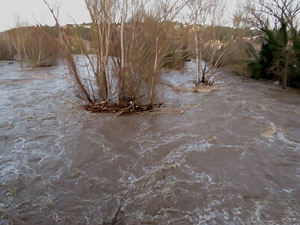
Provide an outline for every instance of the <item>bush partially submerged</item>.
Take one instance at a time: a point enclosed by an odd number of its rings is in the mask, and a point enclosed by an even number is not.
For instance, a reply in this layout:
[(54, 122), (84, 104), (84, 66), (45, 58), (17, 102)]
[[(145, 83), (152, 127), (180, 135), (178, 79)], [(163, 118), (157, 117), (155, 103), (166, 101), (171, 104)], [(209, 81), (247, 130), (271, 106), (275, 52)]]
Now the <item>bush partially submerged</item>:
[[(251, 72), (249, 69), (249, 62), (255, 53), (256, 50), (254, 48), (251, 43), (242, 39), (237, 39), (230, 45), (227, 51), (226, 56), (221, 59), (220, 64), (225, 70), (229, 71), (241, 76), (249, 77), (251, 76)], [(221, 49), (219, 53), (218, 54), (223, 50)]]
[(36, 67), (44, 67), (51, 66), (57, 64), (59, 56), (59, 49), (57, 48), (56, 41), (50, 36), (48, 34), (44, 32), (42, 28), (29, 28), (28, 33), (28, 37), (25, 43), (26, 55), (24, 54), (26, 62), (29, 66)]
[[(135, 111), (140, 110), (148, 110), (157, 106), (156, 100), (155, 88), (160, 76), (160, 72), (163, 67), (170, 63), (168, 60), (174, 56), (178, 57), (178, 53), (185, 48), (178, 43), (178, 35), (174, 35), (174, 27), (173, 20), (184, 5), (178, 0), (171, 4), (169, 0), (165, 0), (150, 6), (151, 10), (145, 10), (145, 5), (150, 3), (146, 1), (122, 0), (116, 0), (112, 1), (106, 0), (85, 0), (86, 5), (92, 21), (91, 28), (91, 45), (94, 50), (95, 55), (90, 55), (86, 45), (79, 34), (75, 35), (76, 40), (70, 40), (66, 31), (60, 27), (56, 11), (59, 6), (51, 6), (44, 0), (53, 16), (59, 29), (61, 43), (64, 47), (64, 55), (68, 62), (71, 74), (75, 82), (82, 97), (89, 102), (87, 109), (102, 111), (110, 110), (115, 112), (117, 107), (126, 111), (127, 108), (134, 106), (131, 110)], [(77, 48), (85, 57), (86, 69), (86, 74), (79, 67), (72, 54), (72, 48), (75, 41)], [(180, 53), (181, 56), (185, 55)]]
[(3, 33), (1, 34), (0, 35), (0, 60), (12, 60), (13, 58), (14, 52), (7, 35)]
[(59, 50), (55, 42), (56, 42), (54, 38), (47, 34), (42, 28), (38, 27), (20, 27), (11, 30), (7, 32), (7, 35), (12, 48), (14, 49), (14, 53), (16, 57), (20, 63), (21, 67), (40, 67), (51, 66), (57, 64), (59, 56)]

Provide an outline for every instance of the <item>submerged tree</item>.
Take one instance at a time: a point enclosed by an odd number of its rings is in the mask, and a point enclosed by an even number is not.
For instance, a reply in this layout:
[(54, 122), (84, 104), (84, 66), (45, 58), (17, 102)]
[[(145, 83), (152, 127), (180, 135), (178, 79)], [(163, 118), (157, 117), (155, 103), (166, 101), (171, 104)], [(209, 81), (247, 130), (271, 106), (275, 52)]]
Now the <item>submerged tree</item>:
[(24, 66), (24, 59), (26, 56), (26, 49), (25, 44), (27, 33), (28, 32), (24, 32), (26, 28), (25, 29), (26, 24), (21, 21), (20, 17), (16, 17), (15, 20), (15, 29), (13, 29), (10, 33), (10, 39), (15, 51), (17, 55), (18, 60), (20, 64), (20, 67), (23, 68)]
[[(217, 27), (221, 25), (224, 18), (224, 11), (226, 7), (227, 1), (215, 0), (211, 1), (207, 0), (190, 0), (188, 3), (188, 7), (190, 11), (190, 21), (193, 27), (194, 41), (193, 49), (196, 60), (196, 85), (198, 85), (202, 82), (208, 84), (210, 83), (210, 80), (216, 68), (220, 65), (220, 61), (226, 51), (224, 46), (228, 45), (229, 41), (224, 39), (220, 36), (220, 28), (218, 31)], [(220, 48), (224, 48), (221, 54), (216, 54)], [(204, 66), (200, 66), (203, 61)]]
[(8, 46), (13, 45), (13, 51), (9, 51), (14, 55), (16, 55), (22, 69), (25, 67), (36, 67), (51, 66), (57, 64), (57, 59), (59, 56), (59, 51), (55, 43), (55, 40), (50, 36), (40, 27), (19, 27), (11, 30), (7, 32)]
[(0, 60), (12, 60), (15, 53), (11, 42), (7, 33), (1, 33), (0, 36)]
[(15, 20), (15, 28), (7, 31), (2, 34), (3, 40), (5, 40), (9, 54), (9, 58), (16, 59), (19, 61), (21, 69), (28, 67), (34, 67), (51, 66), (56, 64), (59, 56), (59, 51), (55, 43), (55, 39), (48, 34), (45, 30), (40, 27), (36, 27), (30, 26), (24, 22), (17, 16)]
[(95, 54), (91, 55), (79, 38), (80, 50), (85, 57), (86, 69), (86, 73), (81, 72), (72, 54), (71, 45), (64, 30), (60, 27), (59, 20), (59, 5), (51, 5), (45, 0), (44, 1), (55, 20), (56, 25), (59, 29), (61, 43), (64, 48), (64, 55), (68, 62), (71, 73), (84, 98), (90, 103), (89, 109), (103, 111), (110, 110), (129, 109), (133, 111), (152, 108), (155, 104), (155, 89), (159, 76), (162, 67), (171, 45), (178, 41), (170, 32), (173, 28), (172, 22), (183, 7), (183, 1), (179, 0), (174, 1), (166, 0), (161, 1), (160, 4), (152, 4), (146, 1), (138, 0), (85, 0), (86, 6), (89, 12), (92, 23), (92, 44)]

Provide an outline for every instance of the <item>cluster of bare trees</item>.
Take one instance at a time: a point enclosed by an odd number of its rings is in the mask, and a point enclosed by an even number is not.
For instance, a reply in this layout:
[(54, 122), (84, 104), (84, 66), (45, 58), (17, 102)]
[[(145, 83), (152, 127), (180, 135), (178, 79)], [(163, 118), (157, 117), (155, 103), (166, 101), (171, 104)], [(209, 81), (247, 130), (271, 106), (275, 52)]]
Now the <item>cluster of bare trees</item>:
[[(183, 51), (192, 52), (196, 59), (197, 66), (196, 75), (196, 86), (201, 82), (211, 84), (210, 80), (215, 70), (220, 64), (220, 60), (226, 52), (225, 42), (221, 40), (219, 32), (214, 28), (222, 23), (226, 1), (216, 0), (211, 1), (205, 0), (161, 0), (158, 5), (156, 1), (134, 0), (84, 0), (92, 22), (92, 45), (95, 50), (95, 55), (90, 55), (83, 43), (80, 48), (85, 60), (88, 76), (81, 73), (71, 53), (71, 44), (63, 30), (60, 28), (60, 40), (65, 49), (64, 53), (69, 65), (74, 79), (83, 97), (92, 104), (101, 102), (105, 104), (115, 103), (122, 107), (132, 104), (137, 106), (146, 105), (151, 108), (155, 101), (155, 89), (162, 67), (167, 64), (170, 56), (179, 57), (184, 56)], [(189, 24), (193, 24), (193, 37), (189, 46), (184, 46), (182, 37), (174, 24), (184, 7), (189, 13)], [(54, 19), (57, 27), (60, 27), (59, 19), (59, 4), (51, 5), (44, 0)], [(225, 51), (220, 54), (216, 54), (221, 48)], [(77, 43), (81, 43), (79, 37)]]
[[(16, 54), (21, 66), (42, 66), (54, 64), (58, 57), (58, 48), (61, 50), (68, 63), (71, 73), (80, 92), (82, 97), (92, 104), (99, 103), (101, 107), (114, 104), (120, 107), (153, 107), (156, 96), (155, 88), (159, 81), (161, 69), (171, 61), (189, 55), (195, 57), (196, 65), (195, 82), (197, 86), (201, 83), (208, 85), (213, 84), (213, 76), (217, 68), (221, 65), (226, 54), (235, 54), (240, 45), (242, 38), (238, 39), (235, 35), (224, 35), (224, 22), (227, 0), (163, 0), (159, 2), (142, 0), (83, 0), (88, 11), (92, 22), (89, 47), (87, 49), (87, 43), (75, 31), (71, 38), (60, 25), (59, 18), (59, 4), (50, 4), (47, 0), (43, 0), (54, 18), (59, 34), (59, 41), (55, 41), (41, 27), (23, 27), (20, 21), (16, 21), (17, 28), (0, 37), (0, 48), (6, 42), (6, 50), (3, 54)], [(287, 27), (286, 42), (282, 48), (282, 56), (279, 63), (286, 65), (280, 71), (274, 64), (274, 68), (282, 74), (282, 83), (285, 88), (288, 74), (287, 70), (289, 57), (290, 42), (295, 41), (299, 22), (300, 3), (295, 0), (258, 0), (254, 1), (244, 0), (245, 11), (239, 9), (232, 20), (236, 29), (245, 29), (255, 28), (265, 32), (283, 26)], [(73, 55), (74, 49), (74, 44), (83, 57), (86, 71), (84, 73)], [(178, 28), (177, 24), (179, 16), (182, 16), (182, 9), (184, 9), (184, 19), (180, 18), (179, 22), (185, 20), (186, 24)], [(185, 34), (177, 30), (183, 30)], [(91, 45), (93, 50), (89, 50)]]
[(13, 59), (14, 51), (13, 47), (11, 45), (8, 35), (4, 33), (0, 34), (0, 60), (9, 60)]
[(15, 22), (15, 27), (12, 29), (7, 31), (0, 34), (0, 60), (18, 60), (21, 68), (28, 67), (35, 67), (50, 66), (56, 64), (59, 56), (59, 50), (57, 46), (54, 38), (49, 35), (40, 27), (36, 27), (30, 26), (26, 23), (22, 22), (21, 18), (16, 15)]
[[(116, 104), (120, 107), (138, 107), (147, 106), (147, 108), (153, 107), (156, 95), (155, 90), (164, 61), (170, 50), (174, 51), (174, 47), (180, 41), (174, 33), (174, 27), (172, 23), (184, 6), (186, 1), (182, 0), (170, 1), (172, 0), (162, 0), (158, 5), (155, 1), (151, 2), (142, 0), (85, 0), (85, 5), (89, 12), (92, 23), (92, 45), (96, 52), (91, 56), (82, 43), (81, 51), (85, 58), (86, 66), (88, 77), (78, 69), (78, 65), (71, 53), (70, 44), (63, 29), (60, 28), (60, 37), (61, 42), (65, 49), (64, 53), (70, 67), (72, 75), (84, 98), (89, 102), (93, 104), (100, 102), (103, 107), (108, 104)], [(60, 27), (59, 18), (59, 5), (51, 5), (46, 1), (44, 1), (56, 22), (56, 26)]]
[[(193, 27), (193, 35), (194, 41), (191, 41), (192, 45), (191, 49), (194, 53), (196, 60), (196, 85), (199, 85), (201, 81), (206, 84), (212, 84), (213, 82), (211, 79), (213, 74), (218, 66), (219, 66), (222, 58), (226, 52), (232, 40), (226, 39), (225, 40), (225, 36), (221, 37), (221, 29), (216, 29), (224, 24), (224, 16), (225, 10), (227, 6), (227, 2), (223, 0), (189, 0), (188, 3), (189, 13), (190, 11), (189, 18), (190, 18), (189, 22)], [(221, 48), (222, 50), (220, 54)]]
[(16, 28), (1, 34), (0, 41), (0, 53), (2, 56), (1, 58), (6, 60), (17, 59), (19, 62), (21, 68), (28, 67), (33, 67), (50, 66), (56, 64), (58, 59), (59, 53), (55, 40), (46, 33), (45, 33), (43, 29), (39, 27), (33, 27), (23, 26), (17, 21)]
[(300, 10), (300, 2), (296, 0), (261, 0), (251, 1), (247, 0), (244, 5), (246, 14), (245, 17), (249, 25), (258, 29), (263, 30), (266, 28), (275, 29), (280, 27), (282, 23), (286, 23), (289, 29), (298, 29), (300, 16), (299, 14)]
[(14, 33), (10, 35), (12, 43), (17, 53), (19, 62), (22, 68), (25, 66), (30, 67), (39, 67), (55, 65), (57, 62), (59, 55), (59, 51), (56, 45), (55, 40), (46, 33), (45, 33), (43, 29), (39, 27), (29, 27), (27, 28), (16, 29)]

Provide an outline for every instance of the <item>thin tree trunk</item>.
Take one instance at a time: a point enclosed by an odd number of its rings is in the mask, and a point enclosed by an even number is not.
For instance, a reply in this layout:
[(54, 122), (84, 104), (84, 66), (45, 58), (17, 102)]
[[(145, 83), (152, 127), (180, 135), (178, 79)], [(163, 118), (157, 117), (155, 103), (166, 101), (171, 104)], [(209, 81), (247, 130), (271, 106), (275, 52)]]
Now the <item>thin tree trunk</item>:
[(93, 102), (91, 98), (90, 97), (90, 96), (80, 79), (78, 73), (76, 65), (73, 59), (72, 55), (71, 55), (67, 53), (68, 55), (67, 54), (67, 59), (73, 72), (73, 73), (75, 80), (83, 94), (84, 94), (87, 100), (91, 103)]
[[(73, 57), (71, 53), (71, 49), (62, 29), (59, 23), (58, 18), (58, 14), (55, 14), (55, 10), (53, 6), (52, 8), (46, 0), (43, 0), (46, 5), (50, 11), (56, 23), (56, 27), (58, 28), (59, 32), (59, 37), (63, 44), (64, 44), (66, 57), (73, 73), (75, 80), (81, 91), (89, 102), (92, 103), (94, 103), (93, 102), (88, 92), (84, 86), (79, 76), (76, 65), (74, 61)], [(55, 9), (59, 11), (59, 6)]]
[(152, 107), (153, 106), (154, 98), (155, 81), (156, 83), (155, 78), (157, 72), (158, 66), (158, 43), (159, 39), (157, 36), (156, 41), (156, 50), (155, 59), (154, 68), (151, 80), (151, 85), (150, 94), (149, 98), (150, 97), (149, 107)]
[(18, 57), (21, 69), (25, 68), (24, 67), (23, 64), (23, 61), (21, 53), (18, 51), (17, 55), (18, 53)]
[(78, 73), (76, 65), (72, 56), (70, 52), (70, 47), (67, 40), (66, 39), (62, 30), (60, 26), (57, 23), (58, 29), (59, 27), (60, 38), (64, 44), (66, 48), (66, 56), (74, 76), (75, 80), (79, 87), (82, 92), (88, 101), (91, 103), (93, 102), (89, 94), (81, 81), (79, 76)]
[(122, 13), (120, 37), (121, 39), (121, 61), (120, 78), (121, 83), (120, 85), (120, 89), (119, 102), (124, 96), (124, 87), (125, 89), (124, 83), (125, 79), (124, 75), (125, 65), (125, 54), (124, 43), (125, 45), (124, 36), (124, 29), (125, 21), (126, 13), (125, 15), (126, 0), (123, 1), (123, 6)]
[(282, 88), (285, 89), (286, 89), (287, 84), (287, 80), (288, 66), (288, 62), (287, 55), (288, 55), (286, 52), (285, 57), (285, 64), (284, 71), (282, 79)]
[(195, 13), (194, 18), (194, 25), (193, 30), (194, 28), (194, 34), (196, 49), (196, 86), (198, 86), (200, 82), (200, 62), (199, 51), (199, 47), (197, 31), (196, 21), (197, 17), (197, 13)]
[(42, 51), (41, 40), (39, 37), (39, 41), (38, 54), (38, 58), (35, 64), (37, 66), (39, 66), (41, 61), (42, 56), (41, 58)]
[(200, 82), (200, 61), (199, 52), (198, 39), (197, 35), (195, 32), (195, 36), (196, 50), (196, 86), (198, 86)]

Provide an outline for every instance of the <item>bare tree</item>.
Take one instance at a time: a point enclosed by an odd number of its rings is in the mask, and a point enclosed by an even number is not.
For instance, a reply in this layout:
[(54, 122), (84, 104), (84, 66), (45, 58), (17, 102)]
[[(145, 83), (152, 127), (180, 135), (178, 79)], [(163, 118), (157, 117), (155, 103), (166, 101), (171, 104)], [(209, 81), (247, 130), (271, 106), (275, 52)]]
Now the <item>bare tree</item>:
[(252, 2), (248, 1), (245, 4), (245, 9), (249, 16), (248, 22), (253, 26), (263, 31), (266, 27), (274, 28), (278, 28), (281, 24), (281, 23), (285, 23), (291, 30), (297, 30), (299, 25), (300, 2), (297, 0), (257, 0)]
[(236, 10), (234, 14), (233, 13), (232, 23), (234, 28), (238, 29), (242, 29), (249, 28), (248, 20), (249, 21), (247, 14), (244, 9), (245, 5), (247, 6), (251, 5), (251, 2), (248, 0), (245, 1), (247, 2), (239, 1), (236, 4)]
[[(80, 46), (81, 52), (85, 57), (85, 61), (88, 74), (88, 81), (85, 82), (86, 78), (79, 71), (71, 53), (71, 47), (63, 29), (60, 27), (58, 17), (59, 5), (52, 6), (45, 0), (44, 1), (60, 29), (60, 38), (62, 43), (65, 48), (65, 54), (76, 82), (87, 100), (92, 103), (90, 107), (101, 110), (114, 109), (114, 102), (117, 94), (117, 108), (124, 108), (132, 110), (148, 109), (153, 107), (155, 99), (155, 89), (163, 62), (171, 46), (176, 39), (170, 32), (174, 27), (173, 21), (184, 6), (184, 0), (163, 0), (159, 4), (142, 0), (85, 0), (86, 6), (89, 12), (92, 23), (92, 45), (95, 51), (95, 55), (90, 55), (82, 43)], [(80, 43), (79, 37), (77, 42)]]
[[(108, 101), (110, 97), (111, 87), (110, 81), (110, 77), (112, 77), (112, 72), (109, 67), (110, 59), (110, 52), (112, 48), (112, 35), (114, 30), (118, 13), (119, 8), (119, 2), (116, 0), (109, 1), (107, 0), (85, 0), (86, 6), (89, 11), (93, 26), (92, 28), (95, 38), (96, 53), (97, 59), (96, 67), (91, 63), (97, 82), (100, 91), (99, 95), (104, 101)], [(88, 60), (92, 63), (91, 59)]]
[[(208, 84), (210, 83), (210, 79), (213, 73), (218, 66), (222, 57), (225, 53), (225, 51), (217, 56), (217, 51), (222, 47), (224, 47), (224, 40), (221, 39), (220, 34), (216, 27), (221, 25), (224, 18), (224, 10), (226, 7), (226, 1), (215, 0), (211, 1), (207, 0), (190, 0), (188, 5), (190, 12), (190, 20), (193, 25), (194, 42), (194, 46), (196, 59), (196, 85), (198, 85), (202, 82)], [(202, 69), (201, 63), (204, 62), (204, 66)]]
[(172, 28), (171, 24), (178, 15), (187, 2), (188, 1), (174, 0), (176, 1), (164, 0), (161, 4), (152, 11), (152, 15), (157, 20), (153, 23), (156, 26), (154, 30), (155, 44), (155, 56), (151, 81), (150, 95), (149, 104), (151, 105), (154, 100), (154, 90), (156, 82), (156, 78), (162, 66), (164, 57), (168, 54), (168, 50), (170, 46), (170, 39), (166, 38), (166, 37)]
[[(161, 1), (159, 5), (155, 4), (153, 5), (146, 1), (140, 1), (132, 0), (130, 1), (123, 2), (121, 25), (121, 34), (120, 38), (121, 46), (121, 52), (119, 56), (121, 61), (119, 77), (120, 83), (119, 100), (128, 98), (137, 100), (137, 102), (144, 102), (151, 108), (155, 99), (155, 87), (158, 81), (160, 71), (164, 63), (164, 59), (169, 52), (170, 46), (174, 44), (176, 37), (172, 36), (172, 29), (174, 29), (174, 25), (172, 21), (176, 18), (183, 6), (185, 1), (168, 1), (170, 0)], [(142, 98), (149, 99), (145, 101), (141, 99), (141, 96), (145, 96)], [(145, 8), (152, 9), (147, 11), (146, 12)]]
[(27, 57), (26, 48), (25, 44), (27, 36), (27, 32), (26, 23), (22, 22), (20, 17), (16, 15), (15, 18), (15, 27), (12, 31), (10, 35), (10, 39), (17, 54), (18, 59), (20, 64), (21, 69), (23, 69), (25, 65), (26, 57)]
[(193, 28), (195, 44), (196, 64), (196, 85), (199, 85), (200, 81), (200, 74), (202, 57), (202, 53), (201, 48), (203, 48), (202, 34), (202, 30), (204, 29), (208, 15), (209, 14), (211, 9), (211, 5), (210, 1), (202, 0), (191, 0), (188, 5), (191, 11), (191, 20), (193, 23)]
[(55, 40), (51, 37), (40, 27), (29, 27), (26, 29), (27, 35), (27, 37), (25, 42), (24, 45), (27, 50), (26, 53), (26, 62), (28, 66), (33, 67), (51, 66), (56, 64), (57, 63), (57, 59), (59, 56), (59, 49), (57, 48)]
[(65, 49), (64, 50), (64, 54), (66, 59), (67, 59), (70, 69), (77, 84), (79, 88), (85, 97), (89, 102), (93, 102), (90, 96), (90, 95), (83, 84), (80, 78), (76, 64), (71, 53), (71, 47), (69, 42), (64, 31), (61, 27), (59, 21), (60, 2), (56, 2), (55, 4), (51, 5), (45, 0), (43, 0), (46, 5), (51, 13), (55, 21), (56, 25), (56, 26), (59, 30), (61, 43), (62, 43)]

